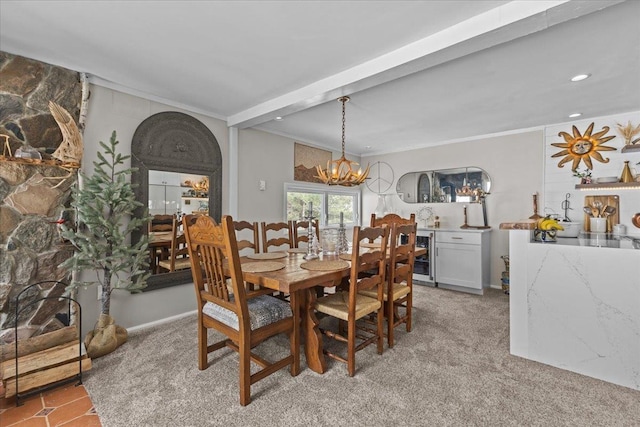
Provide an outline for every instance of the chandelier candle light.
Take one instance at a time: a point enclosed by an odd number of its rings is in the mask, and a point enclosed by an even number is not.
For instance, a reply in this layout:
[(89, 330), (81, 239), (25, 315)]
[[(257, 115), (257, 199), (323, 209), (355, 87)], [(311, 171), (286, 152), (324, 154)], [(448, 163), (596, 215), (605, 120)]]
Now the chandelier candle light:
[(369, 164), (363, 173), (361, 168), (354, 172), (353, 166), (360, 166), (357, 162), (348, 160), (345, 156), (345, 105), (350, 99), (347, 95), (338, 99), (342, 104), (342, 150), (340, 159), (327, 162), (327, 166), (325, 170), (321, 165), (316, 166), (318, 177), (322, 182), (328, 185), (339, 185), (348, 187), (360, 185), (367, 179), (370, 168)]

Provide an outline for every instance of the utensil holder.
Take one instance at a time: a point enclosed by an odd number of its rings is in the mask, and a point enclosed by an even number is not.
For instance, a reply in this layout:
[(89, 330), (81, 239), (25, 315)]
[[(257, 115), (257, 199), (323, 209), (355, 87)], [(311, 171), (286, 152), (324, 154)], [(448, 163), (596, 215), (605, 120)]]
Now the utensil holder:
[(607, 218), (601, 217), (594, 217), (590, 218), (590, 231), (593, 233), (605, 233), (607, 230)]

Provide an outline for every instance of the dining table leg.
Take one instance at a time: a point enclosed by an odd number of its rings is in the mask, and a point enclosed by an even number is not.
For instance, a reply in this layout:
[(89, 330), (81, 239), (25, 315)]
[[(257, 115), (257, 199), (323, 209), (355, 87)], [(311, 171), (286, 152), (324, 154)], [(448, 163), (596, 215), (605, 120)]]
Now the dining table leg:
[[(291, 308), (293, 312), (294, 323), (293, 330), (293, 336), (291, 344), (292, 348), (299, 354), (301, 341), (300, 337), (301, 329), (301, 318), (300, 314), (301, 310), (301, 305), (299, 299), (299, 292), (294, 292), (290, 294), (290, 302)], [(291, 367), (291, 376), (297, 376), (300, 372), (300, 356), (294, 359), (294, 362)]]
[(314, 306), (315, 298), (315, 290), (312, 288), (303, 290), (300, 294), (300, 306), (305, 308), (302, 311), (302, 325), (305, 341), (305, 354), (308, 367), (315, 372), (322, 374), (326, 371), (326, 363), (323, 351), (322, 335), (318, 327), (319, 323), (315, 314)]

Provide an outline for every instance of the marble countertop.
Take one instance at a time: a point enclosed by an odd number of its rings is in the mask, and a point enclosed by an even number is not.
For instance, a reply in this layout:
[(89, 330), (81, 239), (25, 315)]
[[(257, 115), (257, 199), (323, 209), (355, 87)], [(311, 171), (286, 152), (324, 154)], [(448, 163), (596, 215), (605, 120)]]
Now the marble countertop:
[(560, 245), (571, 246), (597, 247), (608, 248), (631, 249), (636, 249), (640, 250), (640, 236), (625, 235), (623, 236), (614, 235), (606, 233), (595, 233), (581, 232), (577, 238), (557, 238), (556, 244)]
[[(537, 242), (532, 239), (531, 243), (540, 244), (546, 244), (570, 246), (597, 247), (608, 248), (631, 249), (640, 249), (640, 234), (615, 235), (610, 233), (593, 233), (580, 231), (577, 237), (558, 237), (555, 242)], [(500, 223), (500, 229), (507, 230), (534, 230), (537, 222), (536, 220), (528, 219), (524, 220), (504, 223)]]
[(513, 230), (531, 230), (535, 229), (537, 221), (532, 219), (522, 220), (518, 221), (501, 223), (499, 227), (500, 229)]

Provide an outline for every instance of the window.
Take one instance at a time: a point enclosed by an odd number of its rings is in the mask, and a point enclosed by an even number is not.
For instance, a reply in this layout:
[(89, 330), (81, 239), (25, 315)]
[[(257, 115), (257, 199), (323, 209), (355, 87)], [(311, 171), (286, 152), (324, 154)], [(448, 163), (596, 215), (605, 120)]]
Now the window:
[(360, 193), (359, 189), (331, 187), (322, 185), (306, 184), (286, 184), (285, 185), (285, 198), (286, 220), (302, 220), (309, 210), (309, 203), (312, 203), (314, 217), (318, 218), (321, 226), (330, 227), (339, 225), (341, 212), (343, 216), (343, 221), (346, 227), (352, 227), (359, 224), (360, 214)]

